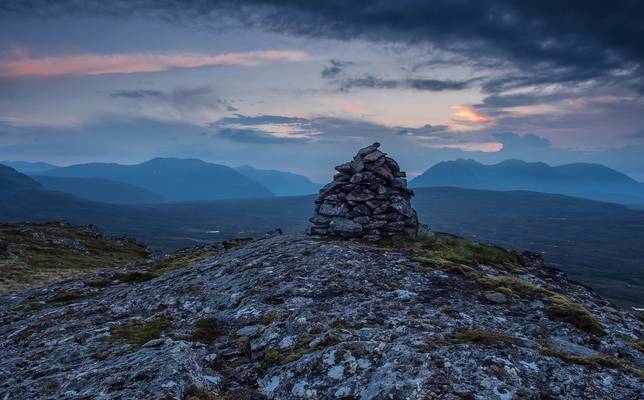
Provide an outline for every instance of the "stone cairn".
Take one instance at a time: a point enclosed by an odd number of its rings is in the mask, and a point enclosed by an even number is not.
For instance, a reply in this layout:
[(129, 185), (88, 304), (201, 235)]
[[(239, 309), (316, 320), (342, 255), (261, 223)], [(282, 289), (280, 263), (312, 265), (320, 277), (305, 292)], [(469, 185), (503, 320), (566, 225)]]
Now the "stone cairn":
[(367, 147), (360, 149), (352, 161), (336, 166), (338, 173), (334, 175), (333, 181), (322, 188), (318, 197), (315, 201), (315, 215), (309, 220), (313, 225), (308, 228), (307, 233), (311, 235), (331, 236), (349, 238), (361, 238), (374, 241), (395, 236), (417, 234), (419, 227), (417, 215), (409, 202), (414, 192), (407, 188), (406, 173), (401, 171), (397, 162), (379, 150), (380, 144), (375, 143)]

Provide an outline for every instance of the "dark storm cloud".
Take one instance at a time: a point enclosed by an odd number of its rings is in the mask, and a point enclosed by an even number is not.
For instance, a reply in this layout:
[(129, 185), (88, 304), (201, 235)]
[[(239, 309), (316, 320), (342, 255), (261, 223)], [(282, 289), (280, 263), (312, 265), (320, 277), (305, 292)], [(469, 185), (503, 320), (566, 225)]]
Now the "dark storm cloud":
[(226, 100), (217, 98), (212, 88), (204, 86), (199, 87), (177, 88), (170, 91), (164, 91), (148, 89), (120, 90), (110, 93), (110, 97), (117, 99), (123, 99), (141, 102), (145, 102), (162, 103), (171, 106), (179, 111), (191, 111), (199, 108), (212, 109), (228, 109), (229, 106)]
[(310, 121), (304, 118), (273, 115), (264, 115), (250, 116), (239, 114), (235, 114), (234, 116), (221, 118), (213, 124), (214, 126), (219, 125), (235, 124), (247, 126), (271, 124), (302, 124), (307, 123)]
[(476, 1), (448, 0), (357, 0), (353, 1), (245, 0), (184, 0), (91, 2), (30, 0), (20, 1), (0, 1), (0, 14), (19, 13), (49, 14), (54, 13), (88, 14), (93, 13), (127, 16), (135, 13), (188, 23), (219, 27), (226, 21), (236, 20), (238, 24), (302, 36), (345, 40), (357, 38), (369, 40), (425, 45), (463, 55), (473, 63), (511, 65), (526, 74), (509, 76), (485, 85), (488, 91), (497, 91), (519, 86), (553, 83), (573, 84), (589, 80), (621, 83), (644, 93), (644, 9), (644, 2), (636, 0), (616, 0), (609, 2), (594, 0), (527, 0), (523, 1), (501, 0)]
[(264, 131), (256, 129), (243, 129), (225, 128), (216, 133), (216, 136), (230, 140), (235, 142), (253, 144), (268, 144), (291, 143), (305, 142), (309, 139), (296, 137), (292, 138), (286, 137), (278, 137)]
[(349, 66), (354, 65), (354, 63), (348, 61), (344, 61), (332, 59), (329, 61), (330, 65), (324, 68), (321, 73), (321, 76), (326, 79), (332, 79), (337, 77), (343, 72), (345, 68)]
[(443, 135), (448, 132), (449, 127), (446, 125), (433, 125), (427, 124), (420, 128), (401, 128), (397, 133), (398, 135), (407, 136), (412, 136), (439, 137)]
[(479, 108), (485, 108), (489, 107), (498, 108), (528, 106), (538, 104), (549, 103), (572, 97), (576, 94), (563, 92), (546, 94), (537, 92), (528, 92), (530, 93), (508, 94), (498, 94), (487, 96), (483, 99), (483, 103), (476, 106)]
[(382, 79), (370, 75), (362, 78), (348, 78), (337, 81), (341, 90), (346, 91), (357, 88), (392, 89), (407, 88), (422, 91), (435, 91), (462, 90), (470, 87), (472, 80), (462, 81), (427, 79)]

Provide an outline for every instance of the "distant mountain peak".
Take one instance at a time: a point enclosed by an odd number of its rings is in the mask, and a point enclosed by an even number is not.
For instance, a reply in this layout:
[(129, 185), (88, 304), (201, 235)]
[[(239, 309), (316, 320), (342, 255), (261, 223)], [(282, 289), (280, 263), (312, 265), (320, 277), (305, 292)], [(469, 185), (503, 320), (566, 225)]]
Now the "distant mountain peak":
[(474, 160), (457, 159), (453, 161), (441, 161), (411, 181), (410, 185), (417, 188), (422, 187), (449, 186), (478, 189), (501, 190), (527, 190), (571, 195), (606, 201), (617, 201), (627, 204), (644, 203), (644, 187), (627, 175), (599, 164), (579, 163), (551, 166), (543, 162), (528, 162), (518, 159), (510, 159), (494, 164), (486, 165)]

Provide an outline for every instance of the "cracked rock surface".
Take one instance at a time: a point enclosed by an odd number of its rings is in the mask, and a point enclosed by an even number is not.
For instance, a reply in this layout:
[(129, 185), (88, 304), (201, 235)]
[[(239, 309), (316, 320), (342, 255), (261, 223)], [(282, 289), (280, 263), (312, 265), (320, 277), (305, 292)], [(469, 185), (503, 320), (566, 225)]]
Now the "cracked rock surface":
[[(643, 323), (630, 314), (616, 309), (588, 289), (571, 282), (559, 271), (544, 268), (537, 257), (527, 257), (524, 265), (498, 267), (481, 263), (458, 269), (420, 259), (413, 251), (387, 246), (287, 234), (254, 241), (218, 253), (202, 261), (140, 281), (126, 281), (115, 279), (123, 271), (114, 270), (0, 297), (0, 399), (494, 399), (629, 399), (642, 398), (644, 357), (641, 347)], [(590, 312), (602, 327), (601, 335), (585, 331), (569, 321), (549, 317), (548, 306), (559, 293)], [(495, 279), (512, 281), (516, 290), (492, 289), (480, 283)], [(518, 288), (530, 288), (531, 296), (519, 295)]]

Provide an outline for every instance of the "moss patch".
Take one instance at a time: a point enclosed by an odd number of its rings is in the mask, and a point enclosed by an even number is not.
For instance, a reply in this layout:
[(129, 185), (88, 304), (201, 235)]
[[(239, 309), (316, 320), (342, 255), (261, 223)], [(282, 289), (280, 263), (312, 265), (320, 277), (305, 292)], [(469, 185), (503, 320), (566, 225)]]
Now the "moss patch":
[(560, 320), (569, 323), (582, 330), (598, 336), (602, 336), (606, 335), (602, 325), (590, 311), (581, 305), (575, 303), (565, 296), (559, 295), (554, 295), (550, 297), (551, 305), (545, 309), (546, 315), (551, 319)]
[(111, 336), (106, 339), (112, 341), (125, 342), (140, 347), (149, 341), (160, 337), (162, 332), (171, 326), (170, 321), (163, 318), (147, 321), (149, 322), (137, 321), (127, 323), (117, 326), (113, 326), (111, 329)]
[(222, 242), (222, 244), (225, 249), (230, 249), (238, 247), (244, 244), (254, 240), (253, 238), (239, 238), (235, 239), (229, 240)]
[(428, 237), (398, 239), (383, 243), (384, 247), (394, 249), (411, 250), (418, 253), (418, 257), (424, 264), (445, 265), (453, 264), (470, 265), (487, 264), (500, 267), (511, 265), (522, 265), (525, 263), (521, 255), (507, 251), (499, 247), (489, 245), (485, 245), (475, 242), (445, 234), (436, 234)]
[(224, 330), (220, 326), (217, 320), (213, 318), (208, 318), (206, 319), (201, 319), (196, 321), (194, 325), (193, 330), (192, 339), (204, 343), (209, 343), (213, 341), (220, 336), (224, 334)]
[(71, 290), (65, 291), (57, 292), (52, 298), (48, 300), (48, 303), (56, 305), (60, 305), (69, 304), (77, 301), (81, 299), (82, 295), (76, 291)]
[[(133, 241), (125, 239), (113, 239), (102, 235), (92, 226), (75, 226), (63, 223), (46, 223), (0, 224), (0, 240), (9, 243), (13, 257), (0, 257), (0, 269), (4, 271), (0, 279), (0, 293), (12, 291), (77, 277), (106, 267), (122, 267), (136, 264), (145, 260), (150, 254), (145, 247)], [(66, 243), (75, 243), (75, 245), (66, 245)]]
[(542, 354), (559, 358), (569, 363), (591, 366), (596, 368), (601, 366), (611, 368), (628, 370), (644, 378), (644, 371), (625, 360), (610, 356), (601, 354), (592, 356), (577, 356), (559, 351), (545, 346), (543, 346), (539, 349)]
[(449, 335), (446, 339), (449, 342), (455, 344), (472, 343), (491, 346), (501, 344), (512, 344), (519, 345), (523, 343), (523, 340), (502, 332), (481, 330), (458, 330)]
[(216, 249), (209, 247), (207, 248), (179, 252), (164, 256), (164, 257), (154, 261), (148, 267), (149, 270), (154, 273), (161, 274), (195, 264), (215, 256), (218, 252)]

